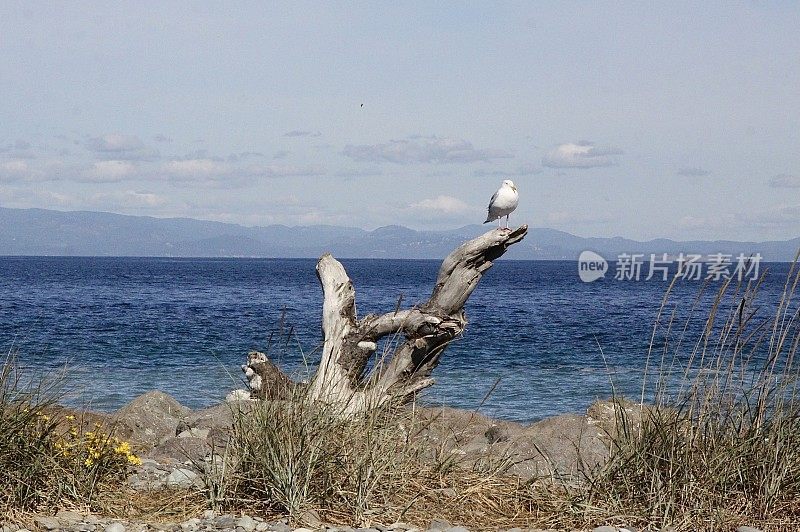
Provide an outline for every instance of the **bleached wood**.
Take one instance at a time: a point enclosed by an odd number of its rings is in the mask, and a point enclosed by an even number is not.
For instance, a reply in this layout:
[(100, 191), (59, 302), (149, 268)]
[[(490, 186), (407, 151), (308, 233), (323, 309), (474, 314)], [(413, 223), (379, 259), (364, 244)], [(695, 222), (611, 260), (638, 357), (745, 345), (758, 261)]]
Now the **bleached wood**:
[[(329, 254), (322, 255), (317, 264), (317, 273), (323, 292), (322, 327), (324, 340), (320, 364), (308, 387), (307, 399), (339, 405), (344, 413), (361, 411), (392, 401), (406, 401), (423, 389), (435, 383), (431, 375), (450, 341), (462, 334), (467, 323), (463, 307), (484, 274), (510, 246), (522, 240), (527, 233), (527, 225), (513, 230), (495, 229), (461, 245), (444, 259), (439, 271), (436, 284), (428, 301), (412, 308), (358, 318), (355, 301), (355, 289), (342, 264)], [(264, 389), (264, 379), (276, 380), (272, 367), (258, 358), (258, 364), (247, 367), (255, 375), (249, 379)], [(388, 336), (397, 339), (395, 349), (377, 354), (378, 342)], [(367, 375), (366, 368), (371, 357), (381, 357)], [(257, 368), (268, 370), (263, 376)], [(277, 378), (280, 385), (286, 387), (281, 379)]]

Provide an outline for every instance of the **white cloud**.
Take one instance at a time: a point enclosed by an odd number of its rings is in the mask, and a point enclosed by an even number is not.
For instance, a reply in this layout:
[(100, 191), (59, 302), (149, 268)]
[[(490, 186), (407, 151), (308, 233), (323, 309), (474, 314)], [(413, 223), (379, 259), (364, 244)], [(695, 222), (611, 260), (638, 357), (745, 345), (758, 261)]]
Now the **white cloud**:
[(433, 212), (447, 215), (464, 214), (469, 212), (474, 209), (461, 200), (450, 196), (440, 195), (434, 198), (425, 199), (409, 205), (409, 209), (423, 211), (433, 211)]
[(147, 147), (144, 144), (139, 138), (133, 135), (126, 135), (118, 133), (110, 133), (97, 137), (93, 137), (88, 140), (86, 145), (88, 149), (94, 152), (101, 158), (120, 160), (155, 160), (159, 155), (157, 151)]
[(617, 164), (616, 160), (613, 156), (622, 154), (622, 151), (616, 148), (608, 147), (597, 147), (592, 143), (584, 141), (577, 143), (570, 143), (560, 144), (543, 157), (542, 164), (547, 167), (556, 168), (588, 168), (612, 166)]
[(780, 174), (770, 178), (769, 185), (774, 188), (800, 188), (800, 176), (791, 175), (787, 174)]
[(384, 144), (366, 145), (347, 145), (343, 150), (342, 154), (355, 160), (374, 162), (389, 162), (398, 164), (443, 163), (467, 163), (513, 157), (510, 153), (502, 150), (492, 149), (477, 149), (470, 142), (461, 139), (436, 137), (424, 138), (417, 137), (412, 139), (394, 140)]
[(92, 167), (84, 174), (85, 180), (93, 182), (117, 182), (131, 177), (135, 175), (138, 168), (135, 164), (129, 161), (112, 160), (96, 161)]
[(705, 169), (697, 167), (686, 167), (678, 170), (677, 174), (681, 176), (688, 177), (701, 177), (709, 175), (711, 172)]
[(178, 177), (194, 178), (201, 177), (221, 176), (229, 172), (230, 168), (225, 164), (207, 158), (205, 159), (198, 159), (176, 160), (170, 161), (163, 164), (162, 168), (165, 172)]
[(0, 179), (8, 181), (14, 181), (27, 179), (31, 177), (32, 172), (27, 161), (21, 160), (12, 160), (0, 163)]
[(167, 202), (166, 198), (153, 193), (128, 190), (94, 194), (90, 199), (90, 203), (98, 207), (105, 208), (118, 208), (123, 210), (133, 208), (155, 208), (165, 205)]
[(315, 176), (321, 175), (325, 173), (325, 168), (315, 165), (291, 165), (271, 164), (269, 165), (254, 165), (243, 168), (242, 171), (244, 175), (268, 177), (292, 177)]

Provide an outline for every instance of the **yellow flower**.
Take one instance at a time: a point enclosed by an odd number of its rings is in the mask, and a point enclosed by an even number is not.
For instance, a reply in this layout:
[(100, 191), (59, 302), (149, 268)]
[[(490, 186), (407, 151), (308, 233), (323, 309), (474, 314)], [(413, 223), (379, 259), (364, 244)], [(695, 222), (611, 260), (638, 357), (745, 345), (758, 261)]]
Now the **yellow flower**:
[(133, 465), (141, 465), (142, 462), (140, 458), (130, 453), (127, 457), (128, 462)]
[(73, 421), (75, 420), (75, 416), (73, 415), (67, 415), (65, 419), (68, 421)]
[(87, 458), (84, 463), (87, 467), (91, 467), (94, 463), (95, 462), (91, 459), (93, 458)]

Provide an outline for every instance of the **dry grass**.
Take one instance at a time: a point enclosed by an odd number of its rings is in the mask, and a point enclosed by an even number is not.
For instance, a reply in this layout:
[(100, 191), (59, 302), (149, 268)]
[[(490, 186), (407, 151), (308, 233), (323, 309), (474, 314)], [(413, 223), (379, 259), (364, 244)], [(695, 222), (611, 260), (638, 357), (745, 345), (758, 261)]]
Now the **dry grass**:
[(590, 481), (589, 502), (615, 512), (635, 516), (640, 524), (671, 525), (681, 530), (726, 530), (747, 522), (780, 531), (800, 527), (800, 398), (797, 393), (798, 369), (795, 360), (800, 339), (799, 308), (792, 300), (800, 280), (800, 271), (793, 267), (774, 311), (764, 317), (756, 297), (761, 281), (749, 284), (726, 282), (716, 295), (699, 338), (686, 342), (687, 325), (676, 329), (673, 314), (654, 335), (661, 334), (664, 339), (660, 354), (652, 347), (651, 354), (661, 358), (655, 380), (655, 402), (644, 411), (641, 426), (633, 427), (622, 409), (618, 410), (621, 431), (614, 437), (610, 462)]
[(139, 461), (131, 452), (129, 445), (117, 439), (98, 425), (86, 430), (80, 418), (70, 415), (56, 405), (60, 396), (59, 379), (31, 381), (20, 370), (15, 358), (10, 353), (0, 365), (0, 516), (4, 516), (66, 505), (92, 505), (98, 492), (118, 486), (124, 480), (129, 466)]
[[(286, 513), (300, 521), (306, 510), (315, 510), (326, 521), (357, 526), (402, 521), (424, 526), (433, 518), (443, 518), (477, 529), (524, 527), (583, 529), (603, 524), (628, 524), (655, 531), (669, 525), (679, 530), (728, 530), (742, 524), (757, 525), (772, 531), (800, 527), (800, 403), (797, 396), (797, 368), (794, 360), (800, 341), (797, 306), (792, 297), (800, 283), (800, 274), (793, 268), (777, 307), (770, 316), (760, 316), (756, 297), (759, 284), (723, 284), (716, 296), (699, 338), (689, 338), (689, 325), (676, 326), (674, 314), (656, 324), (648, 365), (655, 367), (655, 402), (641, 409), (641, 423), (634, 425), (620, 402), (615, 433), (610, 434), (611, 458), (604, 466), (568, 484), (548, 478), (524, 481), (507, 473), (511, 456), (491, 464), (462, 463), (424, 434), (426, 422), (414, 418), (413, 410), (382, 409), (343, 419), (331, 406), (311, 405), (301, 396), (286, 402), (267, 402), (236, 421), (225, 472), (214, 479), (215, 504), (226, 508), (260, 507), (265, 511)], [(668, 293), (662, 310), (668, 309)]]

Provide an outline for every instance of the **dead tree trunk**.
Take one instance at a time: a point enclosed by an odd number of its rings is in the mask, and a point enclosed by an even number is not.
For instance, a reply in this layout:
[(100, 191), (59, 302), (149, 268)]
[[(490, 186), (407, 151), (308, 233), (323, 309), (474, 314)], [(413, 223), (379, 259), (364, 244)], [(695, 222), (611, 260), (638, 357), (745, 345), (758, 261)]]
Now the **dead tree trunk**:
[[(355, 289), (342, 264), (329, 254), (322, 255), (317, 264), (317, 272), (324, 294), (322, 321), (324, 342), (320, 364), (306, 391), (307, 399), (341, 406), (345, 412), (358, 412), (393, 401), (406, 402), (419, 391), (435, 383), (430, 376), (448, 343), (462, 333), (467, 323), (463, 307), (484, 273), (513, 244), (523, 239), (527, 233), (527, 225), (513, 230), (495, 229), (461, 245), (443, 260), (432, 295), (428, 301), (412, 308), (358, 318), (356, 310)], [(251, 394), (256, 397), (274, 397), (294, 388), (292, 383), (260, 353), (251, 355), (247, 365), (243, 366), (251, 387)], [(396, 349), (381, 355), (370, 372), (365, 372), (369, 362), (376, 353), (379, 340), (387, 336), (398, 337)]]

